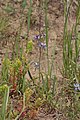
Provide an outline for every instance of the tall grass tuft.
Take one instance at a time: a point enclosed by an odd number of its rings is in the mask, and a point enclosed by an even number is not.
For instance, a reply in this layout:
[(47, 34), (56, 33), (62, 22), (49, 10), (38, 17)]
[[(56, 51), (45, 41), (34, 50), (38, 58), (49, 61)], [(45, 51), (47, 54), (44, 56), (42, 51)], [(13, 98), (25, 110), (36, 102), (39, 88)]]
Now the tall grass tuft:
[[(64, 72), (65, 76), (72, 79), (73, 78), (75, 77), (77, 73), (77, 69), (78, 59), (80, 52), (79, 54), (80, 50), (80, 46), (79, 44), (80, 38), (77, 36), (79, 36), (78, 27), (80, 23), (79, 24), (80, 20), (80, 5), (78, 1), (78, 5), (76, 15), (76, 22), (74, 27), (73, 25), (71, 32), (68, 27), (69, 25), (69, 21), (68, 23), (69, 18), (69, 14), (72, 3), (72, 1), (70, 2), (68, 8), (67, 7), (67, 2), (64, 0), (64, 34), (63, 41), (64, 39), (63, 48), (63, 58)], [(73, 33), (75, 36), (75, 41), (73, 44)], [(75, 48), (74, 46), (75, 43)]]

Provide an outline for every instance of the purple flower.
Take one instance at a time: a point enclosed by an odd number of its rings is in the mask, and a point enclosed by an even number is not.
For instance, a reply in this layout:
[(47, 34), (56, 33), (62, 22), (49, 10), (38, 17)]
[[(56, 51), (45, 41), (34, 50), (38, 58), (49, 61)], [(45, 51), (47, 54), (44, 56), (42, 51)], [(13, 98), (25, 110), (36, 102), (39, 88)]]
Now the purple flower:
[(40, 69), (39, 68), (39, 63), (38, 62), (34, 62), (35, 69), (36, 68)]
[(46, 47), (46, 43), (39, 42), (38, 46), (45, 49)]
[(35, 37), (34, 35), (34, 40), (39, 40), (40, 39), (40, 35), (36, 35)]
[(77, 87), (74, 88), (76, 92), (78, 89)]
[(75, 82), (74, 87), (79, 87), (79, 85), (80, 84), (76, 83)]
[(36, 62), (32, 61), (31, 64), (33, 64), (35, 68), (39, 69), (39, 65), (40, 67), (39, 62)]
[(74, 86), (75, 91), (80, 91), (80, 84), (79, 83), (75, 83)]
[(45, 38), (46, 34), (39, 34), (41, 35), (36, 35), (34, 36), (34, 40), (40, 40), (40, 38), (43, 39), (41, 38)]

